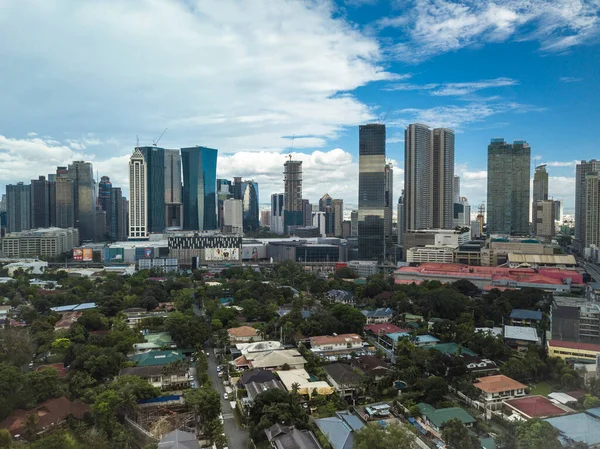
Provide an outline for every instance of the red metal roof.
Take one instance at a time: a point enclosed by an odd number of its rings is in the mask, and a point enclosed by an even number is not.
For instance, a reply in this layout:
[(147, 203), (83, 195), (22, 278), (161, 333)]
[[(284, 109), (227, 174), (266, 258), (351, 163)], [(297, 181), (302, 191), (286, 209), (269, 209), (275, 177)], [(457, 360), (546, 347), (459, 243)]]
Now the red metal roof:
[(595, 351), (600, 353), (600, 345), (598, 344), (589, 343), (573, 342), (557, 340), (548, 340), (548, 346), (564, 348), (571, 349), (577, 349), (582, 350)]
[(371, 332), (376, 335), (392, 333), (397, 332), (407, 332), (410, 330), (402, 329), (394, 324), (384, 323), (382, 324), (375, 324), (367, 325), (363, 328), (367, 331)]
[(532, 418), (541, 417), (549, 417), (567, 414), (564, 410), (556, 406), (556, 405), (546, 398), (538, 395), (539, 396), (531, 396), (505, 401), (510, 406), (524, 414)]

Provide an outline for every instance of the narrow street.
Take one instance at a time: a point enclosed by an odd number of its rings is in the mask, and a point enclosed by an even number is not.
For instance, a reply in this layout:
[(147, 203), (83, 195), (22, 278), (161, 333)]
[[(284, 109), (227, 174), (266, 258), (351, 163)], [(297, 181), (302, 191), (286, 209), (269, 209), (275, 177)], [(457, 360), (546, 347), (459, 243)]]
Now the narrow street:
[(246, 449), (247, 444), (249, 437), (249, 433), (245, 430), (238, 427), (229, 402), (223, 399), (223, 394), (225, 391), (221, 379), (218, 377), (216, 369), (217, 365), (213, 349), (214, 348), (205, 345), (205, 350), (209, 350), (209, 356), (207, 357), (208, 365), (208, 374), (214, 389), (218, 392), (221, 399), (221, 408), (224, 420), (224, 428), (228, 443), (228, 449)]

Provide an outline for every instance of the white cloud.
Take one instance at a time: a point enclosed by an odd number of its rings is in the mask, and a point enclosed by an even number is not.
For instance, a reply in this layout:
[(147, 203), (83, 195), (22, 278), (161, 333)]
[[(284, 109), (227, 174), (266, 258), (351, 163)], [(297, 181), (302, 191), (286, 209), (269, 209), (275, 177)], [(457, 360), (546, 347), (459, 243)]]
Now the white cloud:
[(3, 93), (0, 123), (16, 137), (34, 129), (41, 134), (71, 139), (71, 148), (80, 151), (93, 145), (90, 138), (81, 141), (78, 136), (91, 130), (103, 143), (112, 138), (118, 143), (102, 148), (103, 157), (118, 156), (122, 146), (133, 147), (138, 133), (142, 144), (150, 144), (166, 126), (170, 128), (160, 143), (168, 147), (202, 144), (218, 148), (222, 153), (249, 150), (279, 151), (290, 147), (293, 134), (295, 148), (323, 147), (345, 127), (358, 125), (373, 118), (372, 110), (349, 93), (373, 81), (401, 79), (406, 76), (390, 74), (379, 64), (382, 58), (377, 39), (366, 36), (338, 15), (329, 1), (259, 0), (249, 2), (241, 0), (142, 0), (135, 2), (57, 0), (53, 1), (33, 0), (35, 8), (28, 2), (4, 2), (0, 19), (0, 57), (3, 62), (0, 78)]
[(473, 45), (491, 42), (502, 42), (510, 39), (517, 40), (534, 40), (539, 42), (542, 51), (551, 52), (563, 52), (574, 46), (584, 43), (598, 34), (598, 16), (600, 5), (596, 0), (505, 0), (501, 2), (490, 0), (413, 0), (402, 11), (402, 17), (410, 20), (395, 22), (393, 17), (383, 24), (388, 27), (398, 27), (408, 34), (408, 39), (395, 45), (394, 51), (397, 57), (408, 62), (417, 62), (437, 54), (453, 51)]
[(414, 90), (421, 91), (428, 91), (431, 96), (461, 96), (473, 93), (480, 90), (484, 89), (507, 86), (518, 84), (516, 80), (509, 78), (502, 77), (500, 78), (471, 82), (449, 83), (444, 83), (440, 84), (434, 83), (425, 84), (421, 85), (408, 83), (393, 84), (385, 87), (384, 90), (395, 91), (395, 90), (408, 91)]
[(562, 76), (564, 77), (560, 77), (559, 80), (560, 81), (564, 83), (575, 83), (579, 82), (583, 80), (584, 79), (580, 77)]
[(579, 163), (578, 159), (573, 161), (558, 161), (544, 162), (544, 164), (550, 167), (575, 167), (577, 163)]

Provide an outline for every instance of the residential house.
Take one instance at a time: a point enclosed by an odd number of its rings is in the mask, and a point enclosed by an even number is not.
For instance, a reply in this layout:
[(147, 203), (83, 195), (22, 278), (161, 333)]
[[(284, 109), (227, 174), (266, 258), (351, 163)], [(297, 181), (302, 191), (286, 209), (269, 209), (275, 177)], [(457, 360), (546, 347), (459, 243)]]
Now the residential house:
[(196, 436), (194, 433), (184, 431), (177, 429), (165, 435), (160, 441), (157, 446), (157, 449), (200, 449), (200, 445)]
[(481, 399), (487, 408), (496, 409), (500, 407), (503, 401), (519, 397), (525, 396), (527, 386), (504, 375), (501, 374), (477, 378), (472, 385), (480, 391)]
[(384, 323), (380, 324), (370, 324), (363, 327), (364, 331), (368, 334), (377, 337), (379, 337), (386, 334), (398, 332), (408, 332), (410, 329), (403, 329), (393, 324), (389, 323)]
[(514, 326), (535, 327), (541, 322), (542, 318), (542, 312), (538, 310), (514, 309), (510, 313), (509, 321), (510, 325)]
[(337, 356), (342, 355), (349, 354), (353, 352), (362, 351), (363, 347), (363, 340), (358, 334), (341, 334), (340, 335), (324, 336), (316, 336), (310, 338), (311, 351), (316, 354), (323, 356), (328, 356), (333, 355)]
[(309, 399), (315, 392), (320, 395), (325, 395), (327, 396), (333, 394), (335, 390), (326, 381), (312, 380), (311, 377), (305, 369), (292, 369), (294, 370), (280, 371), (277, 372), (279, 378), (289, 392), (293, 391), (294, 387), (297, 387), (297, 391), (301, 396), (305, 396)]
[(508, 326), (504, 326), (504, 341), (507, 346), (519, 352), (526, 352), (529, 348), (530, 345), (540, 345), (540, 339), (538, 336), (536, 327)]
[(152, 365), (148, 366), (141, 366), (124, 368), (119, 371), (119, 376), (129, 375), (136, 376), (145, 379), (153, 386), (162, 390), (185, 389), (190, 387), (192, 377), (185, 366), (175, 367), (172, 369), (167, 368), (167, 365)]
[(247, 392), (247, 398), (246, 405), (251, 406), (257, 396), (265, 391), (273, 389), (277, 389), (285, 391), (285, 386), (278, 379), (274, 379), (266, 382), (251, 382), (246, 384), (245, 388)]
[(375, 310), (364, 310), (361, 312), (365, 315), (367, 324), (375, 324), (390, 323), (393, 317), (393, 310), (390, 308), (379, 308)]
[(442, 430), (441, 429), (445, 423), (453, 419), (457, 419), (463, 423), (467, 427), (472, 427), (475, 422), (476, 424), (476, 419), (460, 407), (453, 407), (437, 409), (426, 403), (419, 403), (417, 405), (420, 411), (420, 423), (426, 430), (437, 438), (441, 439)]
[(584, 447), (595, 448), (600, 447), (600, 408), (593, 408), (585, 411), (585, 412), (543, 419), (547, 422), (551, 424), (554, 428), (560, 432), (560, 438), (565, 446), (575, 447), (575, 443), (585, 443)]
[(249, 326), (243, 326), (239, 327), (227, 329), (230, 344), (257, 342), (264, 340), (259, 334), (257, 329)]
[(352, 292), (343, 290), (333, 289), (327, 292), (327, 295), (330, 300), (337, 303), (350, 304), (354, 304), (354, 296)]
[(354, 371), (354, 370), (349, 364), (334, 363), (323, 367), (329, 382), (341, 396), (349, 398), (354, 398), (358, 396), (362, 393), (362, 377)]
[(291, 369), (302, 369), (306, 363), (306, 361), (296, 349), (288, 349), (286, 350), (281, 350), (258, 352), (248, 353), (237, 358), (232, 362), (237, 368), (242, 370), (249, 369), (281, 369), (284, 367), (288, 367)]
[(261, 393), (270, 389), (276, 389), (285, 390), (284, 386), (277, 378), (272, 371), (260, 369), (261, 370), (253, 370), (243, 373), (236, 385), (237, 388), (244, 388), (247, 392), (248, 396), (245, 402), (245, 406), (251, 406), (257, 396)]
[(337, 411), (334, 416), (326, 418), (315, 419), (315, 423), (320, 430), (325, 436), (333, 449), (353, 449), (354, 445), (354, 432), (359, 430), (365, 427), (365, 423), (358, 417), (347, 411)]
[(572, 411), (570, 408), (562, 406), (558, 403), (555, 403), (546, 397), (538, 395), (535, 395), (504, 401), (504, 410), (508, 416), (516, 415), (526, 420), (534, 418), (546, 418), (554, 416), (560, 416)]
[(134, 349), (134, 354), (138, 354), (155, 350), (159, 350), (163, 348), (176, 348), (176, 345), (173, 341), (171, 335), (167, 332), (161, 332), (157, 333), (150, 333), (144, 335), (145, 342), (141, 343), (134, 343), (133, 347)]
[(387, 334), (382, 337), (382, 341), (389, 347), (392, 348), (396, 346), (398, 342), (402, 339), (407, 339), (411, 341), (415, 346), (428, 346), (433, 345), (439, 342), (439, 339), (430, 335), (417, 335), (413, 338), (409, 332), (396, 332)]
[(89, 412), (89, 406), (80, 402), (72, 402), (63, 396), (61, 397), (47, 400), (33, 409), (27, 410), (18, 409), (13, 411), (5, 420), (0, 423), (0, 428), (8, 430), (13, 436), (22, 434), (25, 430), (27, 417), (32, 414), (37, 416), (39, 433), (44, 433), (65, 423), (68, 416), (81, 420), (85, 414)]
[(62, 313), (60, 318), (55, 324), (54, 328), (56, 331), (63, 330), (69, 330), (73, 323), (74, 323), (82, 316), (83, 312), (74, 311), (72, 312), (66, 312)]
[(322, 449), (316, 438), (312, 432), (308, 430), (299, 430), (292, 426), (287, 426), (279, 424), (276, 424), (264, 430), (270, 444), (273, 449)]
[(386, 362), (376, 356), (368, 355), (361, 355), (351, 361), (351, 366), (355, 369), (357, 369), (377, 383), (384, 379), (386, 379), (391, 372), (390, 367)]
[(471, 373), (487, 374), (491, 374), (498, 371), (498, 367), (494, 361), (480, 357), (474, 352), (454, 342), (450, 342), (448, 343), (440, 343), (430, 346), (425, 347), (429, 349), (436, 350), (446, 355), (459, 356), (464, 360), (467, 368)]
[(173, 350), (166, 350), (164, 351), (153, 351), (145, 353), (134, 355), (129, 357), (129, 361), (130, 360), (137, 363), (137, 366), (144, 366), (167, 365), (177, 361), (181, 361), (185, 359), (185, 357), (181, 351)]
[(261, 342), (247, 343), (241, 343), (236, 345), (236, 349), (243, 355), (244, 354), (256, 352), (260, 352), (285, 349), (282, 343), (278, 341), (259, 341)]

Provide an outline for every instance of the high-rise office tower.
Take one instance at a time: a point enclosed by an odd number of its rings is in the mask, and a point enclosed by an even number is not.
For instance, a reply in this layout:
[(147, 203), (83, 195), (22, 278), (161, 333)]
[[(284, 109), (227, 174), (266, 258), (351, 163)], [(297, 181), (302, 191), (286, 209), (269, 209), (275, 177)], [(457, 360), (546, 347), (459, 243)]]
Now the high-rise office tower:
[[(316, 227), (319, 231), (319, 236), (324, 237), (327, 235), (326, 230), (326, 212), (318, 211), (314, 212), (312, 212), (312, 226)], [(327, 206), (330, 207), (332, 206)]]
[(264, 210), (260, 211), (260, 226), (263, 227), (270, 227), (270, 220), (271, 212), (268, 210)]
[(343, 204), (343, 199), (333, 199), (332, 204), (333, 213), (334, 217), (334, 230), (333, 234), (337, 237), (341, 237), (343, 234), (343, 223), (344, 219)]
[(199, 146), (181, 149), (183, 174), (183, 205), (184, 221), (183, 225), (185, 230), (217, 230), (217, 203), (216, 180), (217, 160), (218, 150)]
[(391, 163), (385, 165), (385, 206), (384, 213), (385, 211), (384, 224), (384, 233), (386, 237), (391, 236), (392, 230), (393, 204), (393, 168)]
[(31, 205), (32, 209), (31, 214), (31, 228), (48, 228), (50, 225), (50, 188), (48, 182), (44, 176), (39, 176), (39, 179), (31, 181)]
[(455, 175), (453, 181), (453, 202), (455, 203), (459, 203), (460, 199), (460, 177)]
[(443, 128), (435, 128), (432, 133), (433, 168), (432, 185), (433, 210), (432, 217), (433, 219), (432, 228), (449, 229), (453, 228), (453, 194), (454, 172), (455, 137), (454, 130)]
[(284, 226), (287, 233), (289, 226), (302, 226), (307, 218), (303, 218), (302, 180), (302, 161), (298, 161), (292, 160), (290, 155), (290, 159), (284, 163), (284, 190), (285, 194), (284, 215)]
[(404, 197), (404, 190), (402, 190), (401, 194), (398, 201), (397, 210), (397, 231), (398, 235), (397, 236), (398, 246), (403, 247), (403, 237), (406, 230), (406, 215)]
[(350, 234), (353, 238), (358, 236), (358, 210), (353, 210), (352, 209), (350, 218), (351, 226)]
[(239, 199), (235, 199), (231, 198), (224, 201), (224, 219), (223, 232), (228, 233), (243, 234), (243, 201)]
[(233, 183), (231, 185), (233, 197), (235, 199), (242, 200), (243, 192), (243, 184), (242, 177), (234, 177)]
[(270, 230), (272, 233), (283, 234), (285, 233), (284, 224), (284, 193), (275, 193), (271, 195), (271, 209), (270, 226)]
[(433, 163), (432, 159), (431, 142), (432, 136), (431, 131), (427, 125), (419, 124), (410, 124), (405, 132), (405, 196), (406, 230), (427, 229), (433, 227), (433, 219), (432, 215), (433, 203), (431, 184), (432, 168)]
[(7, 231), (8, 233), (25, 231), (31, 229), (31, 185), (20, 182), (15, 185), (6, 185), (6, 192), (7, 224)]
[(129, 180), (130, 190), (129, 213), (129, 238), (134, 239), (145, 239), (148, 235), (148, 216), (147, 175), (147, 168), (144, 156), (140, 149), (136, 148), (130, 159), (129, 166)]
[[(538, 205), (538, 202), (548, 200), (548, 174), (546, 170), (546, 165), (539, 165), (535, 170), (533, 179), (532, 212), (532, 229), (534, 234), (538, 234), (538, 221), (541, 221), (541, 217), (538, 217), (538, 211), (541, 212), (547, 213), (548, 205)], [(545, 236), (548, 234), (539, 234)]]
[(554, 200), (554, 205), (555, 221), (562, 223), (563, 219), (563, 201), (561, 200)]
[(259, 228), (259, 194), (258, 183), (253, 181), (244, 181), (242, 184), (242, 190), (243, 224), (244, 232), (256, 232)]
[(535, 234), (542, 237), (549, 238), (553, 237), (555, 234), (554, 205), (554, 200), (540, 200), (535, 202), (533, 211), (536, 219), (535, 226)]
[(530, 158), (531, 150), (529, 144), (524, 141), (516, 141), (511, 144), (506, 143), (502, 138), (492, 139), (488, 149), (487, 209), (487, 228), (489, 234), (504, 234), (525, 235), (529, 234), (530, 174)]
[(144, 158), (146, 167), (146, 184), (147, 206), (147, 233), (159, 233), (163, 232), (166, 224), (165, 212), (166, 208), (165, 203), (165, 149), (153, 146), (139, 147), (139, 149)]
[(75, 161), (68, 166), (68, 175), (73, 182), (75, 219), (75, 226), (79, 228), (79, 236), (82, 241), (92, 241), (96, 239), (96, 207), (97, 203), (95, 183), (93, 175), (93, 167), (91, 163), (82, 161)]
[(585, 239), (587, 209), (586, 200), (586, 176), (591, 173), (595, 173), (600, 172), (600, 161), (594, 159), (589, 161), (582, 160), (576, 167), (575, 203), (575, 239), (578, 243), (581, 250), (587, 246)]
[(50, 193), (51, 202), (54, 206), (53, 225), (60, 228), (67, 228), (75, 226), (75, 213), (74, 184), (73, 180), (68, 177), (68, 174), (60, 172), (61, 167), (58, 168), (55, 180), (51, 185), (51, 195)]
[(466, 197), (460, 197), (458, 203), (454, 203), (453, 226), (456, 227), (471, 227), (471, 207)]
[(600, 172), (591, 172), (586, 175), (585, 180), (586, 187), (585, 208), (586, 215), (585, 220), (584, 247), (592, 245), (600, 246)]
[[(312, 220), (313, 204), (312, 206), (308, 199), (302, 199), (302, 216), (301, 225), (304, 226), (312, 226)], [(287, 228), (286, 231), (290, 231)]]
[(455, 136), (452, 130), (444, 128), (438, 128), (431, 130), (427, 125), (419, 124), (410, 124), (405, 132), (405, 196), (406, 226), (408, 230), (437, 228), (442, 229), (451, 229), (453, 225), (454, 205), (453, 186), (455, 181), (454, 176), (454, 158)]
[[(335, 224), (334, 225), (335, 218), (333, 208), (333, 200), (331, 196), (327, 193), (320, 198), (318, 207), (318, 211), (323, 212), (325, 215), (323, 219), (325, 223), (325, 233), (330, 236), (334, 235), (335, 229), (334, 230)], [(313, 227), (314, 225), (314, 213), (313, 216)]]
[(171, 228), (181, 228), (183, 224), (182, 219), (182, 183), (181, 178), (182, 174), (181, 163), (181, 155), (179, 151), (166, 149), (164, 152), (165, 167), (164, 180), (165, 222), (165, 226)]
[(220, 178), (217, 181), (217, 225), (219, 229), (223, 229), (224, 223), (224, 200), (235, 198), (233, 196), (233, 185), (231, 180)]
[(365, 260), (380, 260), (384, 258), (385, 238), (385, 205), (386, 169), (385, 153), (386, 131), (385, 124), (368, 124), (359, 126), (359, 178), (358, 201), (358, 258)]
[(111, 199), (112, 184), (108, 176), (102, 176), (98, 185), (98, 203), (100, 210), (100, 212), (104, 212), (105, 223), (103, 227), (107, 236), (110, 237), (110, 231), (112, 218), (111, 215), (112, 214)]
[(127, 215), (124, 213), (125, 209), (123, 205), (124, 199), (122, 195), (122, 191), (120, 187), (112, 187), (110, 192), (109, 205), (110, 213), (107, 212), (108, 217), (108, 227), (107, 231), (111, 241), (121, 241), (127, 239)]
[(327, 193), (326, 194), (322, 196), (319, 200), (319, 211), (324, 212), (325, 212), (327, 207), (332, 205), (333, 200), (331, 196)]

